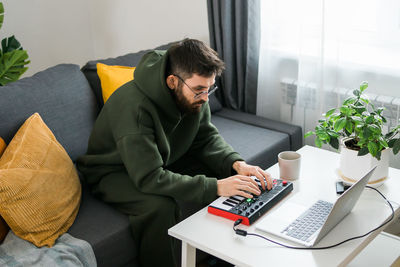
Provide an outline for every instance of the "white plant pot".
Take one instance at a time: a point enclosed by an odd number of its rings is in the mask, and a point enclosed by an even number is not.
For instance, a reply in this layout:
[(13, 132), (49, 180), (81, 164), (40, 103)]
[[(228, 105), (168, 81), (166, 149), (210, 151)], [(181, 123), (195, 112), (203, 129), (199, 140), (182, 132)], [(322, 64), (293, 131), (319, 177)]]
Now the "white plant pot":
[(341, 145), (339, 174), (345, 183), (349, 184), (353, 184), (364, 176), (372, 167), (377, 166), (377, 167), (370, 179), (368, 185), (376, 187), (380, 185), (386, 180), (388, 176), (389, 160), (389, 155), (392, 149), (386, 149), (381, 152), (381, 160), (378, 160), (374, 157), (369, 154), (362, 156), (357, 156), (358, 151), (352, 150), (347, 148), (343, 142), (347, 140), (342, 140)]

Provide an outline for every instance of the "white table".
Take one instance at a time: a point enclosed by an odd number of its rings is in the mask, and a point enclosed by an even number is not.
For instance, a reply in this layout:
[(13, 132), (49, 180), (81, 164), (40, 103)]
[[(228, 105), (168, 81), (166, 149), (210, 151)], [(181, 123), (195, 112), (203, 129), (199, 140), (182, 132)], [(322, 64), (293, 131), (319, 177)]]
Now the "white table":
[[(190, 217), (169, 229), (168, 234), (182, 241), (182, 266), (195, 266), (195, 250), (199, 249), (238, 266), (300, 266), (343, 266), (347, 264), (370, 242), (377, 236), (382, 229), (378, 230), (363, 238), (351, 241), (337, 247), (325, 250), (294, 250), (281, 247), (256, 237), (250, 236), (244, 237), (236, 235), (232, 229), (233, 221), (210, 214), (204, 208)], [(295, 192), (302, 192), (314, 197), (325, 199), (333, 202), (337, 197), (335, 189), (335, 183), (338, 179), (337, 170), (339, 163), (339, 154), (309, 146), (305, 146), (298, 151), (302, 156), (300, 179), (294, 182), (294, 190), (282, 201), (276, 205), (273, 209), (279, 208), (283, 201), (293, 196)], [(353, 236), (363, 234), (378, 226), (391, 215), (391, 210), (381, 197), (374, 191), (370, 189), (365, 189), (353, 211), (316, 245), (321, 246), (334, 244)], [(390, 168), (388, 180), (378, 188), (392, 202), (396, 212), (396, 216), (399, 216), (400, 210), (399, 205), (394, 203), (400, 203), (400, 170)], [(238, 226), (250, 232), (254, 232), (284, 243), (291, 245), (295, 244), (254, 229), (256, 222), (250, 226)], [(279, 177), (279, 169), (277, 163), (267, 170), (274, 177)], [(376, 255), (376, 257), (384, 257), (384, 255)]]

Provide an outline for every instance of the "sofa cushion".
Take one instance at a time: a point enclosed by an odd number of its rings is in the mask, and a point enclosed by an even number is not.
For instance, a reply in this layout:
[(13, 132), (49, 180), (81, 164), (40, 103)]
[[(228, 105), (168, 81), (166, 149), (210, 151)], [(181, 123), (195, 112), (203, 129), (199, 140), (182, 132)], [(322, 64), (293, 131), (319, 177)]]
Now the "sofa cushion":
[(31, 77), (25, 78), (2, 87), (0, 91), (0, 134), (5, 140), (8, 143), (28, 116), (36, 112), (39, 112), (44, 121), (54, 134), (59, 142), (66, 150), (73, 161), (79, 156), (85, 153), (87, 148), (88, 140), (94, 122), (98, 113), (98, 109), (94, 95), (85, 77), (82, 73), (77, 65), (69, 64), (61, 64), (37, 73)]
[(283, 133), (255, 126), (218, 116), (214, 114), (211, 119), (213, 124), (217, 127), (221, 135), (225, 140), (229, 144), (245, 159), (247, 163), (260, 166), (261, 168), (265, 169), (277, 162), (277, 154), (282, 151), (290, 149), (290, 143), (288, 134)]
[(97, 72), (101, 82), (101, 86), (103, 101), (105, 103), (114, 91), (118, 89), (121, 86), (134, 78), (134, 73), (135, 67), (131, 67), (114, 65), (109, 66), (101, 63), (97, 63)]
[(247, 113), (226, 108), (222, 108), (217, 114), (218, 116), (244, 123), (249, 125), (253, 125), (258, 127), (280, 132), (289, 135), (289, 140), (290, 150), (294, 151), (300, 149), (303, 145), (303, 139), (302, 128), (299, 126), (277, 121)]
[(77, 215), (81, 196), (81, 187), (77, 172), (69, 156), (42, 120), (39, 114), (36, 113), (29, 117), (18, 131), (6, 149), (0, 160), (0, 213), (14, 233), (21, 238), (31, 242), (38, 247), (47, 246), (53, 246), (57, 238), (68, 230)]
[[(117, 211), (109, 205), (95, 198), (85, 186), (82, 193), (82, 199), (80, 209), (75, 221), (68, 232), (74, 237), (88, 241), (94, 251), (96, 258), (99, 267), (104, 266), (125, 266), (129, 262), (135, 262), (137, 255), (137, 248), (132, 237), (129, 221), (128, 217)], [(137, 266), (133, 264), (131, 266)]]
[[(152, 49), (147, 50), (143, 50), (135, 53), (131, 53), (121, 56), (114, 58), (102, 59), (89, 61), (86, 65), (82, 67), (82, 71), (86, 77), (89, 82), (98, 102), (99, 108), (100, 108), (105, 104), (102, 97), (101, 84), (97, 72), (97, 66), (96, 68), (97, 63), (102, 63), (108, 65), (114, 65), (125, 66), (136, 67), (143, 55), (151, 51)], [(173, 44), (171, 43), (164, 45), (154, 48), (157, 50), (166, 50)]]

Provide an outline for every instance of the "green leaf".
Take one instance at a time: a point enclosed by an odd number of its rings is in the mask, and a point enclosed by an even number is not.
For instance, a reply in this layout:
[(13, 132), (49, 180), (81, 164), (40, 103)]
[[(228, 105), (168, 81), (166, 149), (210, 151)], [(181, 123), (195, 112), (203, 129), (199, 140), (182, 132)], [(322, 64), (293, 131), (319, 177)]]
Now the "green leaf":
[(329, 143), (333, 148), (338, 149), (339, 147), (339, 143), (338, 138), (332, 138), (332, 136)]
[(340, 135), (336, 132), (328, 129), (327, 133), (333, 138), (338, 138)]
[(374, 116), (371, 115), (366, 118), (366, 123), (369, 124), (373, 122), (374, 120)]
[(378, 151), (376, 155), (376, 157), (379, 161), (381, 158), (381, 151)]
[(381, 130), (380, 127), (374, 124), (370, 124), (372, 125), (368, 125), (368, 129), (372, 132), (376, 134), (381, 134)]
[(318, 138), (320, 137), (316, 137), (315, 141), (315, 145), (319, 148), (323, 147), (322, 146), (322, 141)]
[(389, 148), (393, 148), (393, 147), (395, 143), (398, 139), (391, 139), (388, 143)]
[(364, 147), (360, 149), (357, 155), (360, 156), (361, 156), (365, 155), (369, 153), (369, 151), (367, 147)]
[(354, 108), (354, 109), (357, 113), (361, 115), (362, 113), (366, 111), (366, 108), (364, 107), (358, 107)]
[(334, 109), (330, 109), (327, 113), (326, 111), (325, 117), (328, 117), (332, 115), (336, 110), (336, 108), (332, 108)]
[(388, 148), (389, 146), (387, 142), (386, 143), (386, 139), (385, 141), (384, 138), (380, 136), (379, 139), (379, 143), (382, 147), (383, 148)]
[(353, 131), (353, 125), (351, 121), (352, 120), (346, 120), (345, 130), (346, 128), (347, 132), (352, 133)]
[(315, 132), (311, 131), (307, 132), (304, 136), (304, 138), (306, 138), (310, 136), (315, 134)]
[(360, 117), (356, 116), (351, 116), (351, 118), (356, 124), (363, 123), (363, 121)]
[(393, 153), (396, 154), (400, 151), (400, 137), (398, 140), (397, 138), (393, 146)]
[(6, 38), (4, 38), (1, 42), (3, 54), (9, 52), (16, 50), (22, 50), (22, 47), (18, 40), (16, 39), (14, 35), (13, 36)]
[(378, 151), (378, 145), (374, 142), (369, 142), (367, 146), (368, 146), (368, 149), (371, 155), (375, 157)]
[(361, 95), (361, 91), (356, 89), (357, 90), (353, 90), (353, 94), (358, 97)]
[(379, 107), (378, 109), (377, 107), (376, 113), (380, 115), (381, 115), (382, 111), (386, 110), (385, 109), (384, 107)]
[(346, 124), (346, 118), (340, 118), (335, 122), (334, 126), (334, 130), (337, 132), (338, 132), (344, 128)]
[(340, 110), (340, 112), (346, 115), (347, 116), (351, 116), (352, 110), (349, 108), (345, 107), (341, 107)]
[(363, 92), (368, 86), (368, 82), (367, 81), (363, 81), (360, 85), (360, 91)]
[(370, 103), (368, 99), (362, 98), (359, 99), (365, 103), (365, 104), (369, 104)]
[(8, 83), (18, 80), (21, 75), (28, 69), (24, 66), (29, 63), (27, 51), (23, 50), (13, 50), (13, 51), (2, 54), (0, 61), (0, 85), (3, 86)]
[(351, 97), (349, 99), (348, 97), (345, 101), (344, 99), (343, 105), (347, 105), (352, 104), (355, 102), (356, 102), (357, 98)]
[(321, 131), (316, 131), (316, 135), (318, 136), (320, 140), (329, 140), (330, 138), (328, 134), (327, 134), (325, 130), (319, 130)]
[(371, 130), (367, 127), (363, 128), (363, 129), (362, 133), (364, 138), (367, 139), (368, 139), (371, 134), (372, 134)]
[(1, 29), (4, 19), (4, 7), (2, 2), (0, 2), (0, 27)]
[(391, 138), (394, 134), (394, 133), (395, 132), (391, 131), (389, 132), (386, 134), (385, 135), (386, 140), (387, 139)]

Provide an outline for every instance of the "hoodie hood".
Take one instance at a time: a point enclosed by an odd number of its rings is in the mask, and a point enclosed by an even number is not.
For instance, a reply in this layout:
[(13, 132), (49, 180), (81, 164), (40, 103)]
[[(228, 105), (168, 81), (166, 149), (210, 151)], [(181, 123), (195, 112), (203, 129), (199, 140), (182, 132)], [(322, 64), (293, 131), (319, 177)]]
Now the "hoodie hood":
[(155, 50), (144, 55), (135, 70), (134, 75), (134, 82), (139, 90), (151, 100), (169, 120), (176, 121), (181, 119), (181, 114), (176, 104), (171, 90), (166, 83), (166, 70), (168, 55), (168, 51)]

